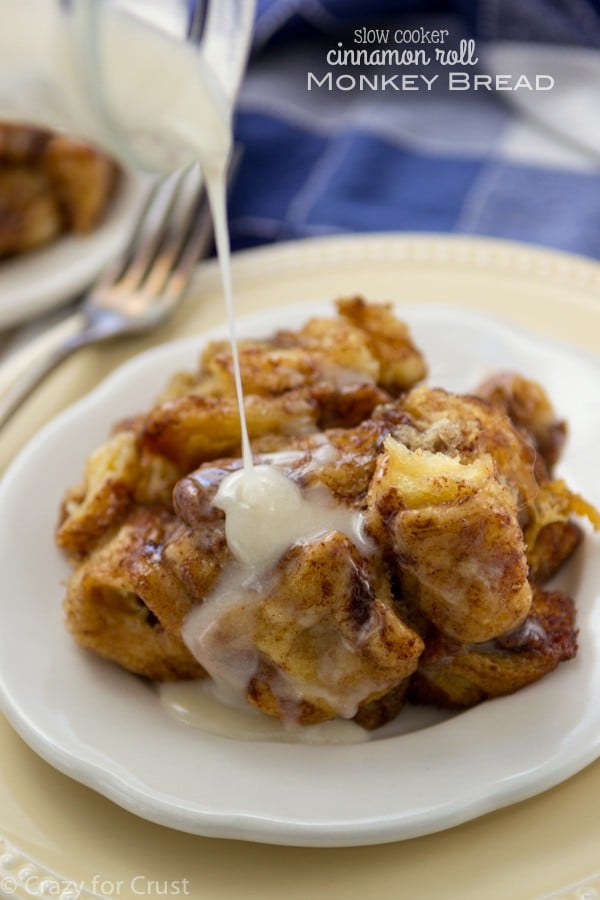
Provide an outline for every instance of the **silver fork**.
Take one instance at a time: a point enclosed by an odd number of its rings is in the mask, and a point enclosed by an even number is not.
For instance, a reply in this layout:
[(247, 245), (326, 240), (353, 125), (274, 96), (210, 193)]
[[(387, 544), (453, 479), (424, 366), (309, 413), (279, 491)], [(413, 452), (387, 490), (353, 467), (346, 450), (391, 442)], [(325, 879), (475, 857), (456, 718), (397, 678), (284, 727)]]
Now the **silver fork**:
[(124, 335), (137, 335), (156, 327), (175, 309), (183, 295), (199, 258), (206, 254), (212, 235), (211, 221), (199, 167), (196, 163), (157, 182), (149, 194), (128, 248), (116, 262), (107, 267), (76, 310), (40, 341), (43, 350), (35, 356), (32, 364), (11, 378), (0, 400), (0, 430), (20, 406), (45, 377), (64, 360), (80, 347)]

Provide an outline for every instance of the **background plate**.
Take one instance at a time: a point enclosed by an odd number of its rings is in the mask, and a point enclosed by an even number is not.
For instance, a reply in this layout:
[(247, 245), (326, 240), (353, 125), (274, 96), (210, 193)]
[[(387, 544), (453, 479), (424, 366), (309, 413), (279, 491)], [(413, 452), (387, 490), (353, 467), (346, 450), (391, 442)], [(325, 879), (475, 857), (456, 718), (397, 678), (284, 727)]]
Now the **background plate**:
[(144, 180), (131, 172), (124, 172), (117, 191), (101, 224), (87, 236), (68, 235), (60, 238), (48, 246), (14, 258), (0, 261), (0, 329), (13, 325), (58, 306), (74, 297), (89, 285), (104, 267), (123, 247), (131, 234), (139, 212), (144, 194)]

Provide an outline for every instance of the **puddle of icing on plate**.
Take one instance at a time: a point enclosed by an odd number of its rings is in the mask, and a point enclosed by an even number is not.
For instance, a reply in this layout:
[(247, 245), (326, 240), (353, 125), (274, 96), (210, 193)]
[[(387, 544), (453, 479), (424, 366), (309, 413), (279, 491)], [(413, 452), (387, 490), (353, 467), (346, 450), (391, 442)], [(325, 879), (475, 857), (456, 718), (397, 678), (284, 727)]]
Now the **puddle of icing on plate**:
[(251, 707), (240, 698), (237, 691), (232, 691), (227, 685), (208, 678), (200, 681), (162, 683), (157, 687), (161, 704), (171, 716), (181, 723), (215, 735), (236, 740), (315, 744), (350, 744), (369, 741), (369, 732), (350, 720), (337, 719), (310, 726), (289, 725), (270, 717)]

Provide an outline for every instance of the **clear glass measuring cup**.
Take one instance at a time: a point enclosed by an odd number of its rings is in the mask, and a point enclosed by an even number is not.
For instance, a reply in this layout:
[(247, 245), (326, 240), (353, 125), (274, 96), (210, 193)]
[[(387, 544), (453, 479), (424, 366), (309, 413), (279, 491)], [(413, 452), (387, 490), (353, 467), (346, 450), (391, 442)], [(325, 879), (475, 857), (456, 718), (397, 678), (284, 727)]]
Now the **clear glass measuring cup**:
[(0, 0), (0, 119), (27, 122), (73, 133), (97, 142), (131, 164), (155, 172), (167, 172), (199, 158), (206, 165), (224, 156), (230, 144), (232, 107), (245, 66), (253, 24), (255, 0), (18, 0)]

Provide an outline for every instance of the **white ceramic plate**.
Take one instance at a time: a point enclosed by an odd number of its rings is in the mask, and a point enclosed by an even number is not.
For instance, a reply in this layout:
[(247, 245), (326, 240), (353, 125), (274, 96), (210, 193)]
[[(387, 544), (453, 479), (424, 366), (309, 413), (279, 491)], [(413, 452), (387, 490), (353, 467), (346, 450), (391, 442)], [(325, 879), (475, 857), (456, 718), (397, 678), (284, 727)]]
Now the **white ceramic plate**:
[(14, 258), (0, 261), (0, 329), (11, 326), (58, 306), (74, 297), (92, 282), (106, 264), (118, 254), (132, 232), (144, 196), (144, 179), (128, 171), (123, 175), (116, 195), (112, 200), (106, 216), (98, 228), (85, 237), (69, 235), (60, 238), (48, 246)]
[[(600, 542), (591, 534), (565, 576), (565, 586), (576, 595), (579, 610), (580, 646), (578, 657), (530, 688), (434, 724), (406, 713), (369, 744), (318, 746), (238, 742), (189, 729), (169, 718), (144, 683), (78, 649), (63, 628), (61, 603), (67, 566), (53, 545), (52, 533), (63, 488), (77, 480), (86, 456), (118, 418), (148, 405), (170, 372), (195, 363), (199, 342), (194, 339), (165, 345), (136, 358), (44, 429), (13, 464), (0, 487), (0, 569), (3, 581), (0, 602), (0, 695), (3, 711), (23, 738), (51, 764), (139, 815), (171, 827), (199, 834), (292, 845), (329, 846), (368, 844), (405, 838), (440, 830), (540, 792), (573, 774), (600, 755)], [(540, 379), (548, 388), (560, 413), (568, 416), (572, 434), (561, 470), (572, 486), (600, 505), (595, 448), (600, 444), (599, 417), (600, 363), (595, 359), (472, 311), (404, 306), (399, 309), (432, 364), (431, 382), (465, 390), (494, 369), (511, 367)], [(240, 321), (241, 336), (268, 334), (277, 326), (293, 327), (328, 304), (321, 303), (250, 316)]]

